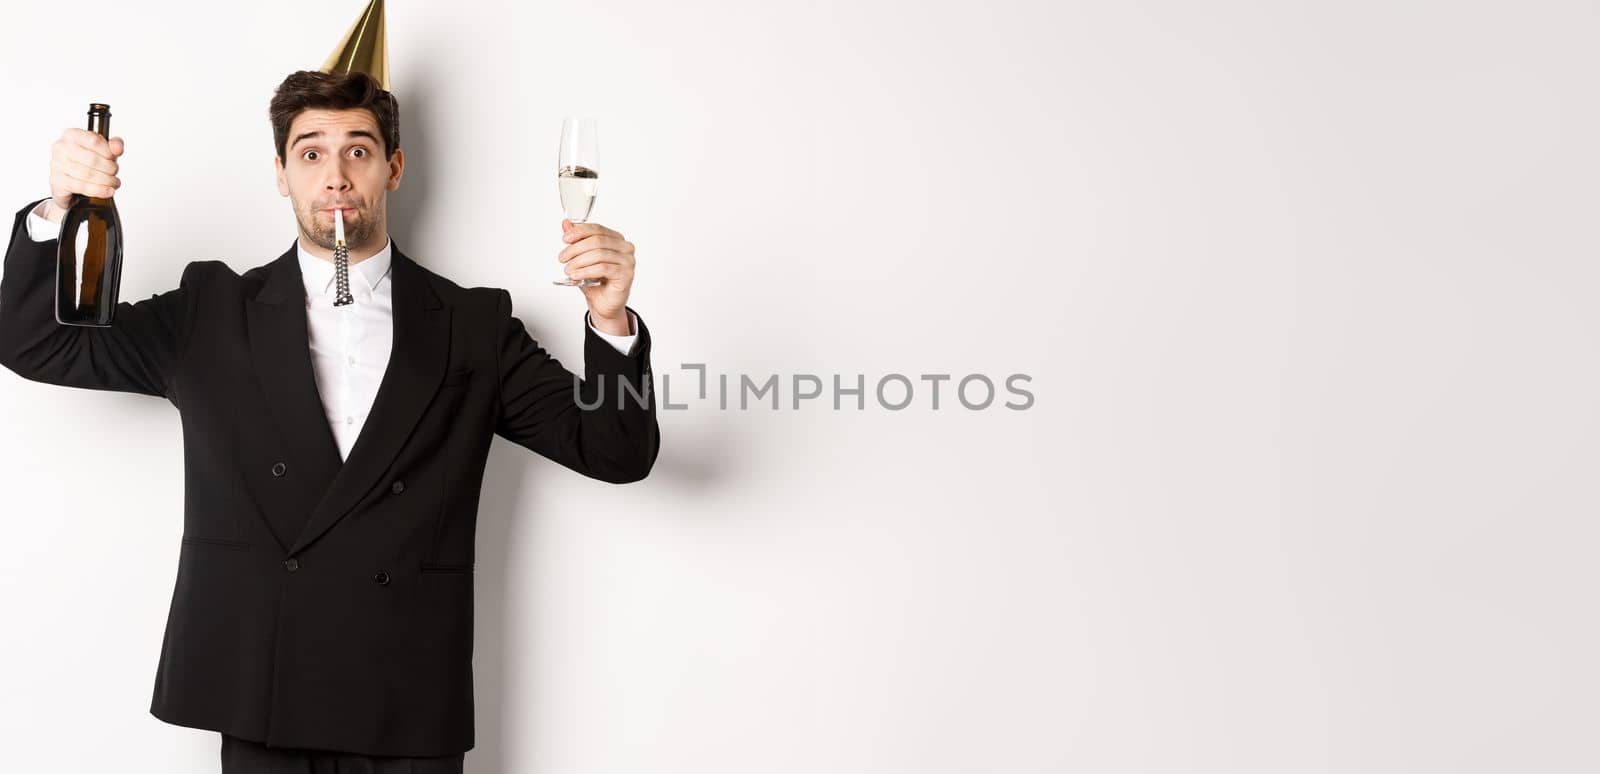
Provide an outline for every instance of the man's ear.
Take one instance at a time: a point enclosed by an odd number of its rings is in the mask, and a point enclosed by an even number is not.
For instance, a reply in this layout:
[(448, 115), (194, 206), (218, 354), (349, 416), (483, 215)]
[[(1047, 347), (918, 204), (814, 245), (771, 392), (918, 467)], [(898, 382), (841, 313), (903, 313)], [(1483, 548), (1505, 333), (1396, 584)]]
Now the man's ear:
[(404, 162), (404, 154), (402, 149), (396, 148), (395, 152), (389, 160), (389, 178), (386, 187), (388, 191), (394, 191), (398, 189), (403, 174)]
[(289, 191), (286, 180), (284, 165), (282, 159), (275, 155), (274, 161), (277, 186), (281, 196), (289, 197)]

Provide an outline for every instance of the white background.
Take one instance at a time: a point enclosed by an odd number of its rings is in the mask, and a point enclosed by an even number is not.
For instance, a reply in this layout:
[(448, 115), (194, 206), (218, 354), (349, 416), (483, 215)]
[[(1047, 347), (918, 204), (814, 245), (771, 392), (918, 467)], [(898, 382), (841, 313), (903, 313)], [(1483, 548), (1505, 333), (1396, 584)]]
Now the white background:
[[(1600, 371), (1596, 366), (1597, 7), (1591, 2), (810, 2), (395, 3), (387, 19), (408, 173), (389, 210), (397, 244), (458, 284), (508, 287), (532, 333), (575, 370), (581, 362), (581, 297), (554, 286), (560, 214), (552, 171), (561, 116), (597, 116), (604, 175), (594, 216), (638, 245), (634, 305), (653, 330), (655, 367), (689, 409), (661, 412), (662, 458), (648, 480), (621, 488), (590, 480), (496, 439), (479, 518), (476, 774), (964, 774), (970, 772), (1577, 772), (1600, 768), (1594, 604)], [(217, 734), (166, 725), (146, 714), (183, 524), (179, 416), (163, 399), (44, 386), (2, 371), (0, 414), (0, 750), (6, 771), (216, 772)], [(241, 273), (290, 247), (294, 219), (273, 185), (267, 100), (289, 70), (318, 67), (362, 6), (359, 1), (85, 3), (9, 7), (1, 36), (0, 202), (8, 213), (47, 193), (49, 143), (93, 101), (109, 102), (124, 139), (125, 300), (173, 288), (186, 261), (220, 257)], [(867, 409), (820, 400), (774, 411), (690, 400), (688, 361), (731, 376), (866, 375)], [(925, 381), (907, 410), (885, 411), (869, 390), (887, 373), (1031, 374), (1032, 408), (930, 406)]]

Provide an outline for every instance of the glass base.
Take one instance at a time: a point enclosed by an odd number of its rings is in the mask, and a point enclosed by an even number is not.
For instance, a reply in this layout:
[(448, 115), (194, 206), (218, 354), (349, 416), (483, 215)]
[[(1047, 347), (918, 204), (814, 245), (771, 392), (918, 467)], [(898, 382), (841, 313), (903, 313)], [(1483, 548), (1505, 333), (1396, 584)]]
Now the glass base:
[(602, 284), (602, 280), (590, 278), (582, 280), (566, 279), (552, 281), (554, 285), (558, 285), (587, 287), (592, 287)]

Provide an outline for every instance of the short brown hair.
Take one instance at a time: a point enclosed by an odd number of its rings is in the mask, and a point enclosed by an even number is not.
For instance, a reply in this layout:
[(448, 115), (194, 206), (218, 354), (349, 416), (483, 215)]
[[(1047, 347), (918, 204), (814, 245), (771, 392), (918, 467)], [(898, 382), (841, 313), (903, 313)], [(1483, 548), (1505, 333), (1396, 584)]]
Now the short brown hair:
[(385, 158), (389, 159), (399, 147), (398, 104), (392, 93), (381, 88), (375, 79), (365, 73), (330, 74), (317, 71), (302, 70), (290, 74), (276, 89), (269, 108), (277, 154), (280, 160), (286, 162), (286, 145), (290, 126), (295, 116), (305, 109), (366, 109), (374, 116), (384, 145)]

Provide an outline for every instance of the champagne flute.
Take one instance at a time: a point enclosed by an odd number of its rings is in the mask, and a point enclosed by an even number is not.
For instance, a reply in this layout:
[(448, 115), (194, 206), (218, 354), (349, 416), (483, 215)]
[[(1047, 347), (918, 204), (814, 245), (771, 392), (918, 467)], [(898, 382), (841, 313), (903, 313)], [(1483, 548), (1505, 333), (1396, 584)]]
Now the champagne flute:
[[(563, 121), (558, 157), (558, 185), (561, 201), (567, 219), (574, 223), (585, 223), (588, 219), (594, 203), (598, 182), (598, 148), (595, 122), (594, 118), (581, 118), (567, 117)], [(564, 277), (552, 283), (559, 285), (589, 287), (603, 284), (597, 277), (580, 281)]]

